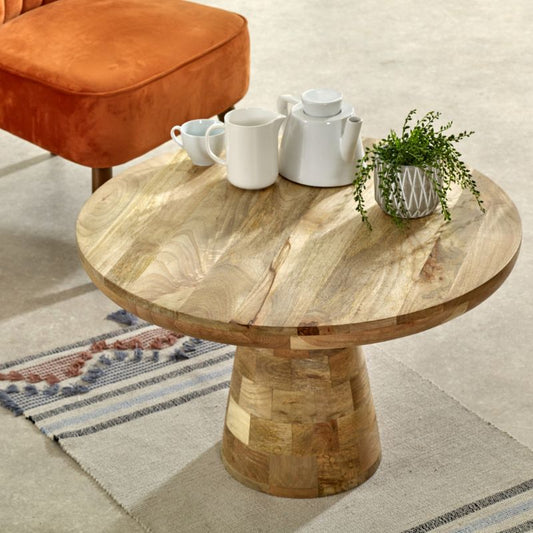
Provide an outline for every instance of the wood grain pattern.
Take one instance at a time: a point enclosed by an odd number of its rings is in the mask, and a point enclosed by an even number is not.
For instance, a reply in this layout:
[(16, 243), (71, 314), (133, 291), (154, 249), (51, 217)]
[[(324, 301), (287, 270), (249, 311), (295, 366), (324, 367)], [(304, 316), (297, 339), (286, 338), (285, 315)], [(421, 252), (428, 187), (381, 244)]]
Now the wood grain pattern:
[(521, 242), (521, 224), (515, 205), (495, 183), (474, 170), (488, 212), (482, 215), (468, 193), (453, 189), (451, 200), (453, 221), (445, 224), (438, 214), (414, 221), (407, 233), (395, 229), (373, 200), (371, 186), (367, 192), (369, 215), (375, 230), (369, 232), (360, 222), (354, 206), (351, 187), (319, 189), (298, 185), (281, 178), (271, 187), (262, 191), (243, 191), (225, 181), (223, 167), (194, 168), (183, 153), (159, 157), (131, 169), (102, 186), (88, 201), (80, 213), (77, 228), (78, 244), (82, 262), (96, 285), (115, 301), (149, 321), (204, 338), (242, 345), (301, 350), (366, 344), (412, 334), (451, 319), (480, 303), (499, 287), (513, 267)]
[(369, 232), (356, 214), (351, 187), (319, 189), (298, 185), (281, 178), (265, 191), (244, 191), (231, 186), (225, 179), (223, 167), (194, 168), (183, 152), (153, 158), (104, 184), (88, 201), (78, 217), (77, 232), (80, 259), (95, 284), (115, 302), (149, 322), (194, 336), (238, 345), (230, 387), (222, 447), (224, 465), (235, 478), (254, 489), (284, 497), (317, 497), (352, 488), (368, 479), (377, 469), (381, 454), (377, 424), (364, 359), (359, 345), (387, 340), (430, 328), (470, 310), (493, 293), (509, 275), (518, 256), (521, 240), (521, 220), (513, 203), (493, 181), (473, 171), (488, 212), (483, 216), (469, 194), (454, 188), (451, 199), (453, 221), (445, 224), (438, 214), (413, 221), (406, 233), (397, 229), (375, 203), (371, 186), (365, 194), (374, 231)]
[[(287, 359), (286, 351), (280, 356), (275, 349), (260, 349), (262, 359), (272, 359), (264, 363), (262, 372), (256, 372), (245, 390), (242, 385), (249, 380), (244, 376), (234, 381), (241, 384), (240, 390), (230, 389), (222, 451), (223, 460), (230, 473), (247, 485), (270, 494), (287, 497), (317, 497), (336, 493), (356, 486), (368, 479), (378, 467), (381, 451), (375, 413), (363, 354), (359, 347), (330, 350), (331, 357), (324, 359), (323, 352), (318, 359), (319, 367), (325, 366), (319, 380), (313, 372), (305, 378), (293, 367), (287, 382), (283, 381), (278, 389), (277, 371), (279, 362), (297, 362), (299, 366), (315, 367), (314, 350), (296, 354), (292, 360)], [(248, 358), (252, 349), (237, 347), (236, 360)], [(249, 390), (261, 391), (251, 403)], [(233, 372), (238, 375), (241, 365), (235, 364)], [(309, 379), (309, 385), (301, 387), (302, 379)], [(314, 382), (322, 385), (313, 393)], [(272, 370), (273, 376), (269, 378), (266, 368)], [(330, 370), (329, 364), (332, 360), (335, 368)], [(298, 386), (297, 390), (290, 388), (291, 383)]]

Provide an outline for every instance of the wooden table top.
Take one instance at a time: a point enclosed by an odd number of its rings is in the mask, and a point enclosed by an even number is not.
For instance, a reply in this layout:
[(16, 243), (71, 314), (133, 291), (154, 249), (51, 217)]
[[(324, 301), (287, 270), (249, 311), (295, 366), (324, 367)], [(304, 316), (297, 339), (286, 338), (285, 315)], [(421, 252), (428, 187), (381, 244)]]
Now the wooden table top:
[(398, 230), (374, 202), (372, 186), (365, 192), (372, 232), (361, 223), (352, 196), (352, 186), (322, 189), (302, 186), (280, 178), (268, 190), (246, 191), (234, 187), (225, 180), (225, 168), (218, 165), (206, 168), (194, 167), (183, 151), (154, 158), (134, 167), (102, 186), (86, 203), (78, 218), (77, 235), (81, 261), (97, 287), (121, 306), (155, 324), (219, 342), (276, 348), (315, 349), (378, 342), (422, 331), (460, 315), (484, 300), (500, 286), (513, 268), (521, 245), (521, 222), (516, 208), (504, 191), (478, 171), (473, 172), (488, 211), (482, 215), (470, 194), (454, 188), (451, 195), (452, 223), (445, 223), (439, 213), (413, 221), (407, 231)]

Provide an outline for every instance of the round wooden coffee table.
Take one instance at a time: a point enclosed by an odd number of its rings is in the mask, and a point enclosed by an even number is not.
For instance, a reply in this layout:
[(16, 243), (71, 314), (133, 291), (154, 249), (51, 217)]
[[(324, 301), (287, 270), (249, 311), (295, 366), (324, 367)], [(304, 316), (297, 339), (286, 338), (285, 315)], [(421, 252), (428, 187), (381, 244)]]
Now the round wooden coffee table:
[(336, 493), (363, 483), (377, 470), (381, 454), (377, 423), (361, 345), (413, 334), (440, 324), (476, 307), (500, 286), (514, 266), (522, 242), (519, 214), (509, 197), (487, 177), (473, 171), (488, 212), (483, 216), (469, 193), (454, 190), (452, 196), (452, 223), (444, 223), (438, 214), (414, 221), (406, 232), (398, 231), (372, 200), (373, 190), (366, 192), (373, 232), (366, 230), (355, 210), (351, 187), (319, 189), (299, 185), (281, 178), (265, 191), (245, 191), (228, 184), (223, 167), (194, 168), (183, 152), (151, 159), (106, 183), (87, 201), (78, 218), (77, 235), (82, 263), (97, 287), (118, 304), (147, 321), (194, 336), (237, 345), (222, 444), (222, 457), (227, 470), (238, 480), (255, 489), (286, 497), (314, 497)]

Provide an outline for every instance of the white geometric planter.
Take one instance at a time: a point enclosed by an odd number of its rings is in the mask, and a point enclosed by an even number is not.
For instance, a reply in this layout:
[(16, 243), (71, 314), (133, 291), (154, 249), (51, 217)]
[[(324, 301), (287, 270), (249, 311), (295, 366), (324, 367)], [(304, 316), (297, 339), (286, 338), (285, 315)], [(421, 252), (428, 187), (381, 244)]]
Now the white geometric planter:
[[(402, 194), (402, 198), (409, 218), (417, 218), (426, 216), (432, 213), (439, 203), (439, 198), (435, 191), (430, 175), (440, 184), (442, 179), (435, 169), (424, 171), (419, 167), (413, 166), (401, 166), (399, 170), (399, 176), (398, 180)], [(374, 181), (375, 199), (379, 206), (386, 212), (384, 199), (381, 191), (379, 187), (380, 173), (383, 165), (380, 161), (376, 161), (374, 176)], [(391, 197), (392, 204), (396, 210), (400, 211), (400, 207), (395, 197)]]

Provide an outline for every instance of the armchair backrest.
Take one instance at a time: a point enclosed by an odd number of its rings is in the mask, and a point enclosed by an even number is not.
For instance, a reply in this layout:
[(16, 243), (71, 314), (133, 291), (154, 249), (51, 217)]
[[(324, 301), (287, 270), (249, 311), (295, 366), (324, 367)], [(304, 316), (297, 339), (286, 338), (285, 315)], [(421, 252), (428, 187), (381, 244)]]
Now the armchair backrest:
[(57, 0), (0, 0), (0, 25), (8, 21), (27, 11), (45, 4), (52, 2)]

